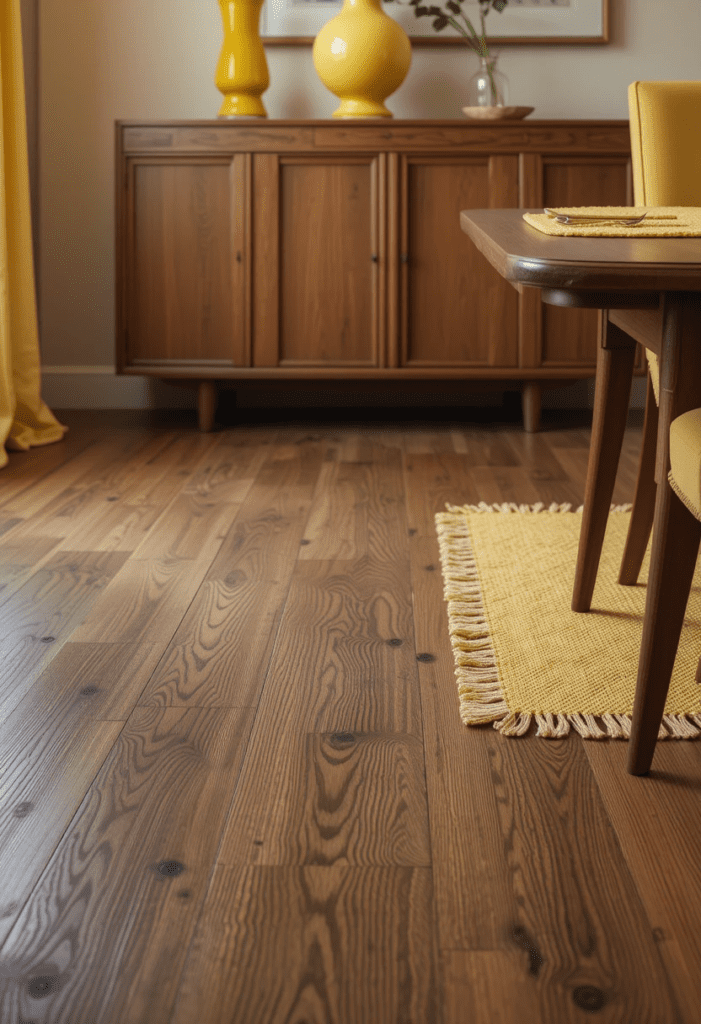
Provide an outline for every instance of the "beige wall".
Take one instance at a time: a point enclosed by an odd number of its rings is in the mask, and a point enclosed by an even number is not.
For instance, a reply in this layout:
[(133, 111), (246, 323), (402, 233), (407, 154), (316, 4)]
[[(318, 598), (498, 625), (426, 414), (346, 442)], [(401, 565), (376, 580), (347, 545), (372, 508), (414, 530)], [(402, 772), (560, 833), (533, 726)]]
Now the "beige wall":
[[(214, 118), (221, 100), (212, 80), (222, 38), (219, 8), (214, 0), (40, 0), (40, 184), (42, 349), (45, 366), (110, 366), (114, 363), (114, 242), (113, 123), (116, 118)], [(697, 0), (611, 0), (612, 40), (608, 46), (504, 47), (502, 65), (510, 81), (512, 100), (536, 106), (535, 118), (627, 117), (627, 83), (637, 78), (701, 78), (701, 3)], [(467, 81), (474, 70), (474, 56), (460, 49), (416, 48), (408, 78), (388, 104), (397, 117), (459, 117)], [(315, 76), (309, 47), (267, 48), (271, 85), (264, 99), (270, 117), (329, 117), (337, 103)]]

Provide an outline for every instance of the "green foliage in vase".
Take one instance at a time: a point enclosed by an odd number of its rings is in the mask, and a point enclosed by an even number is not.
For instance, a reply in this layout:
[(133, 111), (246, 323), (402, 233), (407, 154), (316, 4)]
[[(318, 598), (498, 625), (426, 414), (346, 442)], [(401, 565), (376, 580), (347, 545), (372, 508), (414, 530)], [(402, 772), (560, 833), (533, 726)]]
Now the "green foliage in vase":
[[(491, 9), (495, 10), (500, 13), (508, 6), (508, 0), (478, 0), (481, 32), (477, 32), (470, 19), (463, 11), (463, 0), (446, 0), (444, 7), (433, 6), (424, 6), (420, 0), (408, 0), (408, 4), (414, 8), (416, 18), (427, 17), (433, 18), (432, 27), (436, 32), (440, 32), (449, 25), (456, 29), (466, 40), (469, 45), (481, 56), (489, 58), (489, 51), (486, 40), (485, 20)], [(394, 0), (399, 3), (406, 3), (406, 0)]]

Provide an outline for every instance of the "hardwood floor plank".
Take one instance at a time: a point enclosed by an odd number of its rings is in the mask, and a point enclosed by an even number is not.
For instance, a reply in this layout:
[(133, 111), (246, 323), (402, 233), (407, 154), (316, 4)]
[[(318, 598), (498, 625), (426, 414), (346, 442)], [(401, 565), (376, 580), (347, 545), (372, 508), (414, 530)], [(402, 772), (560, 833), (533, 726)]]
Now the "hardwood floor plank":
[(653, 768), (647, 777), (630, 777), (626, 771), (627, 743), (586, 744), (585, 751), (645, 910), (660, 953), (686, 1021), (694, 1022), (701, 1004), (701, 868), (698, 852), (698, 825), (701, 815), (701, 751), (698, 743), (668, 742), (658, 744)]
[(533, 978), (528, 969), (528, 952), (495, 950), (485, 951), (448, 950), (441, 953), (442, 983), (446, 1024), (512, 1024), (516, 1021), (546, 1023), (540, 1015)]
[(305, 543), (299, 555), (302, 560), (315, 559), (330, 561), (352, 560), (367, 556), (372, 559), (406, 558), (405, 528), (406, 520), (403, 496), (402, 457), (399, 449), (367, 444), (361, 461), (349, 462), (328, 459), (324, 462), (305, 532)]
[(557, 452), (554, 448), (549, 434), (543, 434), (511, 431), (503, 437), (505, 441), (516, 455), (519, 465), (526, 470), (530, 479), (537, 484), (545, 482), (569, 481), (569, 477), (557, 456)]
[(435, 947), (432, 928), (430, 871), (423, 869), (334, 867), (296, 868), (217, 868), (186, 970), (172, 1024), (190, 1024), (194, 1020), (206, 1020), (208, 1024), (242, 1024), (246, 1022), (324, 1024), (399, 1024), (443, 1024), (436, 982)]
[(25, 583), (0, 606), (0, 646), (6, 656), (0, 681), (0, 717), (5, 717), (19, 702), (43, 669), (71, 636), (92, 606), (99, 602), (101, 595), (123, 566), (127, 556), (123, 553), (59, 552), (50, 557)]
[(193, 599), (209, 566), (209, 560), (177, 559), (136, 559), (130, 558), (73, 634), (74, 642), (169, 643)]
[[(371, 748), (363, 747), (363, 737), (421, 735), (415, 654), (411, 636), (411, 606), (404, 575), (391, 563), (372, 564), (365, 560), (358, 563), (339, 563), (343, 571), (334, 571), (338, 563), (303, 562), (295, 571), (261, 698), (231, 818), (218, 856), (221, 863), (302, 864), (319, 857), (316, 827), (305, 837), (300, 804), (320, 771), (306, 737), (310, 732), (352, 736), (364, 755), (372, 758)], [(378, 764), (364, 784), (386, 786)], [(424, 803), (419, 790), (414, 802), (406, 795), (410, 807)], [(377, 823), (381, 831), (390, 827), (383, 815)]]
[[(472, 426), (453, 430), (451, 435), (453, 449), (456, 453), (466, 455), (471, 468), (476, 467), (515, 467), (520, 464), (520, 460), (507, 440), (508, 432), (498, 430), (492, 427), (488, 428), (480, 428)], [(415, 454), (407, 446), (407, 455)]]
[[(469, 474), (481, 501), (491, 504), (512, 501), (514, 495), (518, 495), (518, 503), (532, 504), (543, 499), (543, 481), (534, 482), (527, 470), (522, 467), (499, 467), (477, 466), (469, 468)], [(558, 481), (558, 491), (562, 492), (562, 483)], [(456, 504), (463, 503), (457, 500)]]
[(257, 476), (201, 586), (140, 702), (146, 705), (215, 706), (254, 706), (258, 703), (309, 511), (316, 475), (309, 476), (309, 463), (318, 471), (323, 453), (317, 444), (312, 448), (297, 448), (293, 459), (273, 460), (278, 473), (264, 467)]
[[(98, 439), (77, 456), (61, 465), (46, 477), (36, 481), (2, 506), (3, 513), (17, 515), (27, 521), (36, 516), (45, 519), (52, 516), (57, 517), (68, 501), (78, 501), (77, 491), (83, 500), (88, 500), (94, 491), (109, 492), (113, 487), (118, 494), (137, 476), (144, 463), (168, 446), (169, 436), (158, 435), (152, 437), (118, 431), (108, 438)], [(70, 511), (63, 518), (70, 519)]]
[(0, 1002), (3, 1021), (41, 1020), (43, 1024), (126, 1024), (147, 1021), (151, 1024), (170, 1021), (174, 999), (199, 911), (205, 895), (222, 824), (230, 802), (251, 713), (236, 709), (138, 709), (129, 719), (3, 945)]
[(60, 537), (39, 536), (34, 538), (17, 541), (11, 540), (4, 544), (0, 543), (0, 604), (4, 602), (21, 587), (38, 568), (47, 561), (60, 542)]
[(63, 465), (76, 460), (81, 453), (96, 443), (94, 424), (92, 430), (84, 431), (70, 430), (59, 443), (32, 448), (25, 452), (12, 452), (8, 463), (3, 469), (0, 479), (0, 510), (4, 513), (7, 506), (30, 488), (52, 489), (53, 485), (51, 478)]
[[(60, 839), (122, 728), (119, 722), (98, 722), (86, 718), (81, 704), (87, 702), (74, 692), (65, 699), (52, 701), (49, 708), (23, 708), (21, 704), (9, 718), (0, 725), (0, 771), (2, 775), (2, 793), (0, 799), (0, 942), (4, 941), (13, 926)], [(9, 1021), (13, 1019), (9, 1014), (1, 1019)]]
[(345, 731), (299, 737), (286, 735), (282, 754), (267, 753), (267, 783), (256, 777), (261, 768), (255, 744), (260, 735), (252, 738), (253, 756), (247, 757), (216, 862), (227, 866), (251, 864), (274, 866), (304, 865), (427, 866), (431, 863), (421, 744), (414, 736), (398, 735), (357, 734)]
[(49, 718), (54, 702), (75, 699), (80, 705), (84, 719), (94, 721), (125, 721), (132, 712), (162, 654), (162, 647), (156, 644), (84, 643), (67, 642), (60, 650), (33, 685), (13, 713), (13, 720), (26, 716), (38, 719), (42, 714)]
[(407, 455), (406, 472), (414, 620), (417, 650), (426, 656), (418, 663), (420, 685), (438, 939), (441, 949), (497, 950), (502, 945), (504, 924), (517, 911), (501, 836), (484, 730), (467, 730), (460, 720), (453, 653), (450, 643), (433, 512), (443, 510), (446, 502), (476, 502), (471, 473), (464, 456), (441, 453), (439, 460), (423, 455)]
[(529, 737), (508, 741), (493, 732), (489, 752), (504, 845), (518, 907), (517, 915), (506, 926), (503, 939), (527, 949), (537, 985), (540, 1019), (546, 1024), (576, 1024), (596, 1011), (597, 1019), (612, 1024), (625, 1020), (676, 1024), (679, 1017), (653, 935), (594, 779), (580, 737), (549, 741)]

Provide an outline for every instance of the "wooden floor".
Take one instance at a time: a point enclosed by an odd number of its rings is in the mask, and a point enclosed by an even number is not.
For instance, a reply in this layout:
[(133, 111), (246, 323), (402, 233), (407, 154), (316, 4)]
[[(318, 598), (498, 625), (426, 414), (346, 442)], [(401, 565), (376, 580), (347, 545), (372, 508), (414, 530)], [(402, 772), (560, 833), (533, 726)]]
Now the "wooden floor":
[[(258, 422), (200, 435), (189, 418), (152, 422), (128, 416), (71, 413), (64, 443), (12, 456), (0, 476), (0, 758), (0, 1020), (5, 1024), (580, 1024), (698, 1024), (701, 1012), (701, 743), (661, 743), (648, 779), (625, 774), (625, 742), (507, 740), (490, 728), (467, 729), (460, 723), (433, 517), (448, 502), (582, 502), (589, 438), (586, 416), (550, 413), (542, 433), (526, 436), (519, 424), (460, 421)], [(632, 499), (641, 419), (627, 433), (615, 502)]]

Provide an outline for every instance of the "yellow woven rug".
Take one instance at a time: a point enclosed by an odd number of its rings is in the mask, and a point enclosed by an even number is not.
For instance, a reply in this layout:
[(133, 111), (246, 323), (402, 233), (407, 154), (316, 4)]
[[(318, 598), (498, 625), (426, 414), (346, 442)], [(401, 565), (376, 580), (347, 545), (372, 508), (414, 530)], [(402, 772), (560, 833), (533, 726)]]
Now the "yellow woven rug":
[[(630, 505), (611, 510), (590, 613), (573, 613), (570, 608), (582, 515), (569, 505), (450, 506), (436, 517), (451, 640), (454, 651), (462, 720), (468, 725), (491, 723), (506, 736), (524, 736), (535, 718), (538, 737), (557, 738), (567, 735), (572, 727), (586, 739), (629, 738), (643, 620), (649, 560), (648, 550), (637, 587), (623, 587), (616, 582), (628, 527)], [(701, 688), (695, 682), (696, 665), (701, 653), (701, 573), (697, 567), (660, 736), (693, 740), (701, 728)]]

